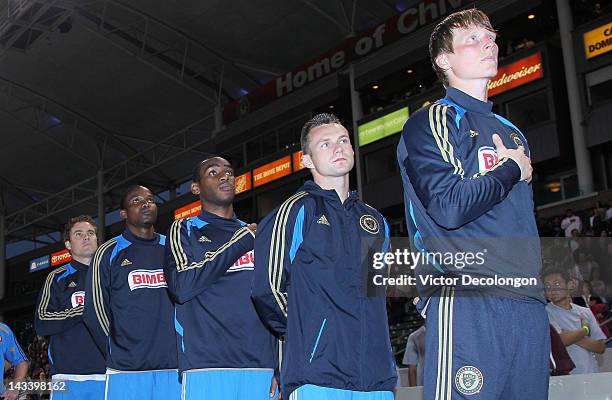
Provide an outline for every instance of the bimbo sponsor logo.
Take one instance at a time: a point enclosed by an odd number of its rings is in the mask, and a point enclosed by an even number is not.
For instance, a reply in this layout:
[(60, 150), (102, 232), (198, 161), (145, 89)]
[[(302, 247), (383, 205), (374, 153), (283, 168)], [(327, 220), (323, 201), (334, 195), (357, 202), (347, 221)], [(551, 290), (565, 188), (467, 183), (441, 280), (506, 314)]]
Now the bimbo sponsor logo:
[(228, 272), (235, 272), (245, 270), (254, 270), (254, 251), (250, 251), (239, 258), (228, 270)]
[(131, 291), (138, 289), (147, 288), (166, 288), (167, 286), (165, 276), (162, 269), (154, 270), (148, 270), (138, 269), (130, 272), (128, 276), (128, 283)]
[(498, 156), (495, 149), (492, 147), (485, 146), (480, 148), (479, 148), (478, 152), (479, 170), (480, 173), (487, 171), (497, 164), (498, 160)]
[(85, 292), (83, 291), (76, 291), (78, 292), (74, 292), (71, 296), (71, 304), (73, 308), (84, 305), (85, 297)]

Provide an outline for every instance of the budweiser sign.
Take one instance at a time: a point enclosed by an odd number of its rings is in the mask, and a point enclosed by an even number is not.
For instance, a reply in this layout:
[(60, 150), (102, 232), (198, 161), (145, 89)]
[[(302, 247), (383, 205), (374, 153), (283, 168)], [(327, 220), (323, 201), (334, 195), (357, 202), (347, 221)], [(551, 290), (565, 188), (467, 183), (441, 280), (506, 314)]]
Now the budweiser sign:
[(508, 65), (499, 68), (496, 76), (489, 81), (488, 86), (488, 96), (491, 97), (543, 77), (542, 57), (540, 52), (533, 54)]

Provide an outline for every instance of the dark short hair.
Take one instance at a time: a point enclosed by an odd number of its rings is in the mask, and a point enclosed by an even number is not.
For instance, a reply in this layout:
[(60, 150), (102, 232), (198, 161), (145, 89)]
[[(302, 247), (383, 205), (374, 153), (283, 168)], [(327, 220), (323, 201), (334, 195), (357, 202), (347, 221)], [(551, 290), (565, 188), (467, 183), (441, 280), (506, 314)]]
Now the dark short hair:
[(215, 154), (211, 154), (210, 156), (198, 162), (195, 166), (192, 172), (192, 182), (199, 182), (201, 178), (201, 166), (207, 161), (213, 158), (217, 158), (217, 157), (225, 159), (225, 158)]
[(69, 241), (70, 237), (71, 230), (76, 223), (82, 222), (86, 222), (92, 225), (97, 235), (97, 226), (95, 220), (91, 216), (87, 215), (79, 215), (79, 216), (71, 218), (65, 226), (64, 228), (63, 237), (64, 242)]
[(546, 269), (545, 269), (542, 274), (542, 279), (544, 279), (548, 276), (556, 274), (560, 275), (565, 281), (567, 284), (572, 279), (568, 270), (564, 268), (556, 267), (550, 267)]
[(144, 188), (148, 190), (152, 193), (152, 191), (148, 188), (142, 185), (138, 184), (134, 184), (129, 186), (128, 186), (123, 193), (123, 194), (120, 200), (120, 209), (122, 210), (126, 210), (127, 208), (128, 195), (134, 190), (141, 187)]
[(332, 124), (336, 123), (341, 125), (342, 123), (336, 115), (328, 113), (321, 113), (314, 116), (302, 126), (300, 141), (303, 154), (309, 154), (308, 145), (309, 147), (309, 135), (311, 130), (315, 128), (323, 125)]
[(445, 87), (449, 86), (445, 70), (439, 67), (435, 60), (440, 54), (447, 53), (453, 53), (453, 29), (461, 28), (465, 29), (474, 26), (480, 26), (492, 32), (495, 32), (487, 15), (483, 12), (475, 8), (456, 12), (448, 16), (435, 27), (430, 37), (429, 45), (430, 59), (434, 70)]

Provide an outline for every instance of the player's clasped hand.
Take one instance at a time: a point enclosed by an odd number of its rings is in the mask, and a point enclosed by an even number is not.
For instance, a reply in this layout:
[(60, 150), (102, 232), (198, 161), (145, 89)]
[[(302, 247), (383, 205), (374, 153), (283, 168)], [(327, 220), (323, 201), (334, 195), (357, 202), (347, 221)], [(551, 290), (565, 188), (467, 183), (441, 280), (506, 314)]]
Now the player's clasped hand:
[(532, 179), (532, 174), (533, 170), (530, 158), (526, 155), (524, 147), (522, 145), (515, 149), (510, 149), (506, 148), (498, 134), (494, 134), (492, 138), (495, 145), (496, 149), (499, 159), (505, 158), (509, 158), (516, 162), (520, 168), (521, 174), (520, 180), (523, 181), (524, 180), (530, 183)]
[(255, 223), (250, 223), (252, 224), (248, 224), (247, 227), (251, 232), (256, 233), (257, 228), (257, 224)]

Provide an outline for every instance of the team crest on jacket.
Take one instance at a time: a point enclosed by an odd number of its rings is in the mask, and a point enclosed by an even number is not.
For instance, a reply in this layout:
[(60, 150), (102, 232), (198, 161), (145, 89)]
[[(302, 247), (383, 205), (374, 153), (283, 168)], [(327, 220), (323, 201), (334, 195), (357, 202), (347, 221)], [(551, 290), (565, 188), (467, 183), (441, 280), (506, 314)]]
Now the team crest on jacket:
[(480, 392), (482, 388), (484, 380), (481, 371), (477, 368), (473, 366), (462, 366), (457, 372), (455, 378), (455, 385), (458, 391), (466, 395), (472, 395), (476, 394)]
[(379, 231), (380, 227), (378, 221), (373, 216), (369, 215), (363, 215), (360, 219), (360, 225), (362, 229), (371, 234), (377, 234)]
[(516, 132), (512, 132), (510, 135), (511, 138), (517, 146), (522, 146), (523, 144), (522, 140), (520, 138), (517, 134)]
[(165, 276), (162, 269), (154, 270), (150, 270), (138, 269), (130, 272), (128, 276), (128, 282), (131, 292), (138, 289), (149, 288), (153, 289), (160, 288), (166, 288), (167, 286)]
[(245, 270), (254, 270), (254, 252), (255, 251), (251, 250), (239, 258), (228, 270), (228, 272), (235, 272)]
[(71, 304), (73, 308), (84, 305), (85, 297), (85, 292), (83, 291), (76, 291), (78, 292), (74, 292), (71, 296)]
[(481, 174), (491, 169), (498, 161), (498, 156), (495, 148), (488, 146), (484, 146), (479, 148), (478, 152), (479, 172)]

